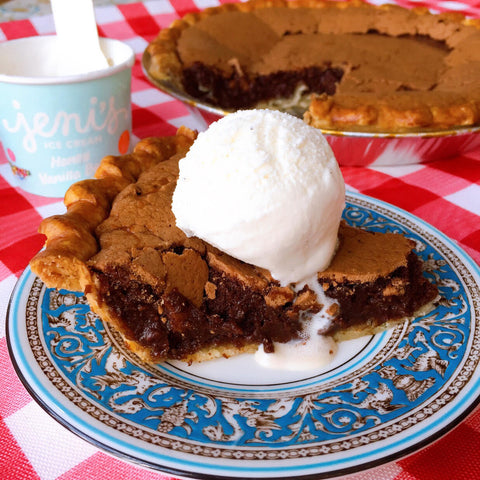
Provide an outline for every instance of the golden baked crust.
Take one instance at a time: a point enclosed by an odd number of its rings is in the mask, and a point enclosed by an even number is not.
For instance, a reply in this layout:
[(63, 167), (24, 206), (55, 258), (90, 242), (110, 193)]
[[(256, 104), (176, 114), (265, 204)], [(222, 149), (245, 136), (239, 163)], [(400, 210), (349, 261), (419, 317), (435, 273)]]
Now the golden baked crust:
[(64, 202), (67, 210), (65, 214), (48, 217), (41, 222), (39, 232), (47, 237), (44, 250), (38, 253), (30, 262), (31, 270), (40, 277), (48, 287), (78, 291), (85, 291), (93, 280), (85, 262), (98, 252), (99, 246), (95, 230), (101, 222), (109, 216), (113, 200), (126, 186), (137, 181), (141, 173), (155, 164), (166, 160), (176, 154), (184, 155), (196, 137), (196, 133), (186, 128), (181, 127), (175, 136), (159, 138), (147, 138), (138, 143), (132, 154), (117, 156), (108, 156), (103, 158), (94, 178), (75, 183), (66, 192)]
[(472, 126), (478, 124), (480, 120), (480, 101), (473, 96), (471, 100), (466, 96), (454, 92), (423, 92), (418, 100), (412, 92), (403, 92), (381, 98), (377, 96), (368, 94), (362, 95), (361, 99), (348, 95), (337, 95), (333, 98), (326, 95), (312, 95), (308, 111), (304, 113), (304, 121), (311, 126), (322, 129), (344, 129), (356, 131), (368, 130), (372, 131), (401, 132), (413, 129), (426, 131), (440, 128), (444, 129), (463, 126)]
[[(480, 120), (480, 23), (455, 13), (430, 14), (425, 8), (406, 9), (393, 5), (371, 6), (360, 1), (332, 2), (318, 0), (254, 0), (244, 3), (227, 4), (187, 15), (159, 33), (158, 37), (147, 47), (144, 58), (149, 76), (174, 85), (180, 91), (184, 91), (183, 70), (198, 61), (227, 72), (236, 71), (240, 80), (251, 71), (252, 75), (262, 75), (308, 67), (313, 55), (330, 55), (330, 64), (345, 71), (334, 94), (326, 93), (305, 98), (296, 92), (305, 108), (305, 121), (315, 127), (325, 129), (348, 129), (396, 131), (478, 125)], [(345, 56), (331, 39), (336, 36), (342, 36), (354, 43), (345, 45)], [(255, 34), (234, 31), (242, 23), (255, 22)], [(378, 64), (371, 64), (370, 56), (379, 54)], [(253, 15), (242, 21), (239, 12)], [(282, 108), (282, 102), (274, 99), (271, 104)], [(383, 79), (382, 75), (388, 67), (388, 75)], [(277, 43), (277, 36), (282, 39), (281, 45)], [(369, 42), (362, 46), (363, 39)]]

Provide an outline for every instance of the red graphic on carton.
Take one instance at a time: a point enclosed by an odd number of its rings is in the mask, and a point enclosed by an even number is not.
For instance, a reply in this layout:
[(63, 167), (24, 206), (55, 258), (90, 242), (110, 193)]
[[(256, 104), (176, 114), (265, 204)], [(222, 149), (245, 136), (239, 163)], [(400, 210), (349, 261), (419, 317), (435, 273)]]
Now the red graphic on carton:
[(31, 172), (29, 170), (18, 167), (15, 163), (16, 159), (15, 155), (12, 150), (8, 149), (5, 150), (1, 142), (0, 143), (0, 163), (5, 163), (5, 159), (8, 164), (9, 164), (12, 171), (13, 175), (21, 179), (25, 179), (26, 177), (31, 175)]
[(130, 134), (128, 130), (124, 130), (120, 136), (118, 143), (118, 147), (119, 153), (123, 155), (127, 153), (130, 145)]

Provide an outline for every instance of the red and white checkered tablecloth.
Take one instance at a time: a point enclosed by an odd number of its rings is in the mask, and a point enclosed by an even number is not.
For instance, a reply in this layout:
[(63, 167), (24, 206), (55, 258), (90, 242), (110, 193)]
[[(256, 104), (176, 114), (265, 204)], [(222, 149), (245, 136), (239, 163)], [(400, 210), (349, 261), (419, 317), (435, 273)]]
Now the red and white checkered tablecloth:
[[(8, 165), (5, 159), (0, 160), (0, 479), (35, 479), (50, 480), (57, 479), (110, 480), (120, 478), (132, 480), (165, 479), (170, 477), (143, 469), (109, 456), (60, 426), (31, 399), (16, 376), (8, 356), (5, 334), (5, 317), (9, 297), (16, 281), (32, 257), (43, 246), (43, 237), (36, 232), (40, 219), (64, 210), (60, 199), (45, 198), (25, 193), (9, 184)], [(480, 150), (464, 155), (423, 165), (380, 167), (343, 167), (343, 174), (349, 188), (399, 206), (438, 228), (465, 249), (476, 262), (480, 263)], [(159, 91), (146, 80), (140, 67), (140, 57), (148, 42), (156, 36), (159, 30), (187, 12), (219, 4), (219, 0), (153, 0), (144, 2), (98, 7), (96, 11), (101, 36), (123, 40), (136, 51), (137, 60), (133, 70), (132, 105), (134, 141), (145, 136), (173, 134), (181, 124), (203, 131), (214, 118), (182, 103)], [(480, 413), (478, 409), (455, 429), (434, 444), (402, 460), (348, 477), (357, 480), (480, 480)], [(53, 18), (49, 15), (18, 21), (0, 23), (0, 41), (35, 35), (54, 34)], [(405, 6), (420, 5), (439, 10), (457, 10), (474, 17), (480, 17), (480, 1), (408, 1), (398, 0), (398, 4)]]

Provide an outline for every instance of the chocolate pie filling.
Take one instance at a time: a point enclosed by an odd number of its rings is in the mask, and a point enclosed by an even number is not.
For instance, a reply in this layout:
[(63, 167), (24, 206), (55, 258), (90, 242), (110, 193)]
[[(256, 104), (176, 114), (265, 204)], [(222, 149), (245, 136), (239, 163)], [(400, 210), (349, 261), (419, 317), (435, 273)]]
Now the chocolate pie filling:
[(305, 92), (331, 95), (335, 93), (337, 83), (341, 80), (343, 73), (342, 68), (328, 68), (324, 69), (314, 66), (295, 71), (281, 71), (265, 75), (260, 75), (251, 77), (247, 74), (241, 74), (234, 68), (229, 76), (217, 68), (208, 66), (200, 62), (195, 62), (183, 70), (183, 87), (188, 94), (202, 101), (227, 109), (242, 109), (254, 106), (259, 102), (278, 98), (288, 98), (293, 96), (298, 86), (303, 84), (306, 88)]
[[(273, 342), (286, 342), (297, 337), (301, 327), (299, 308), (289, 301), (272, 307), (266, 303), (266, 291), (256, 291), (235, 278), (210, 268), (208, 281), (215, 293), (210, 299), (206, 296), (200, 306), (196, 306), (176, 289), (167, 292), (156, 292), (151, 285), (144, 283), (127, 268), (120, 266), (109, 266), (103, 271), (92, 268), (100, 283), (100, 295), (122, 324), (121, 329), (127, 337), (149, 349), (153, 358), (183, 359), (201, 349), (221, 346), (227, 344), (240, 348), (250, 344), (263, 344), (266, 352), (273, 352)], [(421, 262), (412, 251), (408, 256), (407, 265), (398, 268), (388, 276), (381, 276), (369, 282), (349, 281), (338, 282), (328, 277), (320, 277), (319, 281), (327, 295), (335, 299), (340, 306), (328, 334), (357, 325), (376, 327), (389, 320), (413, 315), (418, 308), (432, 300), (437, 292), (436, 287), (422, 276)]]
[(113, 267), (103, 271), (94, 271), (100, 281), (100, 293), (107, 304), (123, 322), (122, 326), (128, 337), (149, 348), (154, 357), (159, 358), (181, 359), (205, 347), (214, 347), (226, 344), (230, 344), (240, 348), (249, 344), (263, 344), (267, 352), (273, 351), (272, 342), (285, 342), (297, 336), (300, 329), (299, 314), (289, 303), (280, 309), (267, 306), (263, 294), (247, 288), (238, 281), (212, 269), (209, 280), (215, 287), (216, 293), (215, 298), (206, 300), (201, 307), (197, 307), (175, 289), (165, 295), (158, 295), (150, 285), (143, 283), (132, 277), (127, 268)]
[(339, 302), (340, 306), (340, 314), (335, 319), (335, 329), (344, 329), (357, 324), (366, 324), (373, 327), (378, 326), (390, 319), (411, 316), (423, 305), (435, 297), (437, 291), (435, 286), (422, 276), (422, 265), (417, 256), (412, 251), (408, 256), (407, 267), (400, 267), (388, 277), (380, 277), (371, 282), (363, 283), (348, 281), (341, 283), (333, 282), (328, 278), (319, 278), (319, 282), (324, 285), (325, 293)]

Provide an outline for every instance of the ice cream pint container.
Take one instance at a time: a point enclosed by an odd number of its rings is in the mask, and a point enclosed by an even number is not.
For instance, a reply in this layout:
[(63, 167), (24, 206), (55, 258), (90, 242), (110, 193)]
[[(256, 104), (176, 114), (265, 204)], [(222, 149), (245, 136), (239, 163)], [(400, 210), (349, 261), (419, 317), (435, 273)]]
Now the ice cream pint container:
[(69, 186), (73, 183), (93, 176), (102, 158), (110, 154), (115, 155), (129, 153), (131, 140), (131, 69), (134, 62), (134, 53), (128, 45), (120, 41), (101, 38), (101, 46), (111, 65), (106, 69), (74, 75), (60, 73), (54, 64), (55, 36), (39, 36), (10, 41), (0, 44), (0, 166), (11, 183), (30, 193), (50, 197), (63, 197)]

